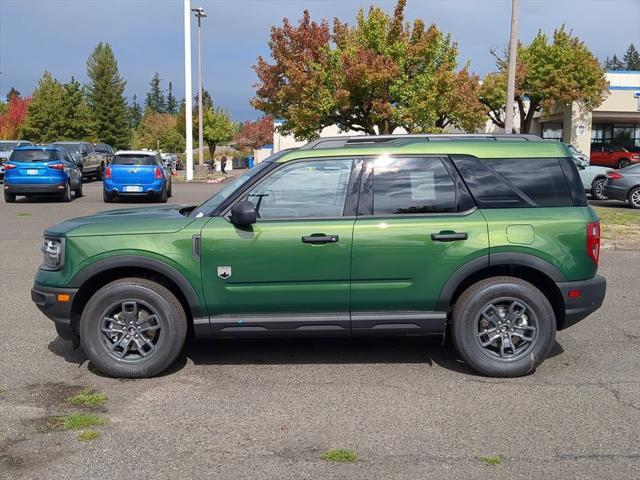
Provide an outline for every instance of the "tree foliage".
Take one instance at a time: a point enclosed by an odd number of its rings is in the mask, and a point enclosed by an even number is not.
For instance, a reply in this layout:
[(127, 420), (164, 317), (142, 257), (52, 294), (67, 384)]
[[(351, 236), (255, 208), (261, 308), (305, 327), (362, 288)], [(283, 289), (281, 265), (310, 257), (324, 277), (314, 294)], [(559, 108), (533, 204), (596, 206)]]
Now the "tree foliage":
[(260, 57), (254, 67), (259, 79), (252, 105), (259, 110), (283, 120), (281, 131), (294, 134), (298, 138), (313, 138), (323, 127), (336, 124), (340, 129), (385, 134), (392, 133), (395, 128), (402, 127), (411, 132), (437, 132), (449, 124), (465, 130), (474, 130), (481, 126), (485, 117), (483, 107), (478, 100), (479, 78), (465, 67), (457, 69), (457, 45), (434, 25), (426, 27), (422, 20), (415, 20), (413, 25), (404, 22), (405, 0), (399, 0), (392, 17), (377, 7), (371, 7), (366, 15), (361, 9), (353, 26), (336, 19), (331, 29), (327, 21), (314, 22), (306, 10), (297, 27), (284, 18), (283, 27), (273, 27), (269, 44), (273, 64)]
[(178, 109), (178, 105), (177, 100), (173, 93), (173, 86), (171, 80), (168, 85), (168, 90), (166, 102), (166, 113), (175, 115)]
[(120, 76), (115, 56), (111, 47), (108, 43), (100, 43), (97, 46), (87, 62), (87, 72), (90, 82), (87, 88), (87, 102), (91, 112), (92, 120), (100, 141), (110, 144), (117, 148), (122, 148), (128, 146), (130, 142), (130, 134), (127, 105), (124, 93), (126, 83)]
[[(548, 36), (540, 31), (529, 45), (519, 45), (517, 55), (515, 100), (520, 116), (520, 133), (529, 133), (535, 113), (543, 110), (552, 111), (560, 105), (567, 105), (576, 102), (586, 109), (592, 110), (601, 104), (606, 95), (606, 83), (604, 71), (594, 56), (579, 38), (566, 31), (563, 26), (555, 31), (551, 43)], [(504, 128), (504, 115), (506, 100), (507, 56), (499, 56), (493, 52), (497, 59), (498, 71), (487, 75), (482, 84), (480, 91), (480, 99), (487, 109), (490, 118), (494, 124)]]
[(627, 70), (634, 71), (640, 70), (640, 54), (632, 42), (628, 47), (623, 57), (624, 63)]
[(65, 128), (64, 105), (65, 89), (62, 84), (55, 79), (48, 71), (45, 71), (40, 79), (29, 103), (27, 118), (21, 129), (21, 136), (35, 143), (49, 143), (60, 139), (60, 135)]
[(221, 108), (211, 108), (203, 112), (203, 137), (209, 148), (211, 158), (213, 159), (217, 145), (228, 143), (232, 140), (237, 129), (235, 123), (231, 120), (227, 111)]
[(166, 101), (162, 90), (160, 84), (161, 84), (161, 80), (158, 73), (156, 72), (149, 84), (150, 86), (149, 90), (146, 95), (145, 106), (145, 110), (149, 110), (153, 112), (160, 113), (166, 113)]
[(242, 123), (239, 127), (238, 131), (234, 137), (234, 141), (238, 150), (252, 150), (266, 144), (272, 143), (274, 127), (273, 118), (267, 115), (255, 121), (247, 121)]
[(63, 114), (62, 130), (59, 134), (59, 139), (64, 140), (96, 140), (97, 138), (94, 129), (90, 111), (86, 102), (84, 89), (73, 76), (68, 84), (63, 84), (64, 94), (62, 102)]
[(6, 96), (6, 102), (8, 103), (14, 96), (21, 97), (21, 94), (19, 90), (12, 86), (8, 92)]
[(143, 113), (140, 105), (137, 100), (137, 95), (134, 94), (132, 98), (132, 104), (128, 107), (129, 115), (129, 124), (131, 129), (137, 128), (141, 121)]
[(0, 140), (18, 139), (20, 133), (20, 129), (24, 122), (27, 116), (30, 98), (23, 98), (18, 94), (16, 95), (6, 96), (9, 98), (6, 104), (6, 111), (0, 113)]
[(138, 127), (134, 130), (133, 143), (134, 148), (138, 148), (159, 149), (166, 152), (175, 152), (184, 150), (184, 137), (179, 134), (176, 123), (176, 116), (166, 113), (159, 113), (147, 110), (144, 114)]
[(604, 64), (604, 68), (607, 70), (626, 70), (626, 64), (618, 58), (616, 54), (614, 54), (612, 58), (607, 57)]

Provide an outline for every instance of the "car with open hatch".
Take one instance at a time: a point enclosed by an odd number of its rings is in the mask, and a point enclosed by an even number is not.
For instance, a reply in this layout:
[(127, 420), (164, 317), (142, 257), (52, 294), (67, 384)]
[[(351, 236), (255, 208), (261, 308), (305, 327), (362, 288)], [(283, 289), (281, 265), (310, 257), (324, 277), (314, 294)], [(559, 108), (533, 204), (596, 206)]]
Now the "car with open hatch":
[(114, 210), (63, 222), (44, 230), (43, 259), (31, 293), (34, 303), (53, 321), (60, 336), (80, 345), (97, 369), (112, 377), (149, 377), (163, 372), (181, 352), (189, 331), (197, 338), (236, 337), (409, 335), (450, 336), (460, 357), (475, 370), (488, 376), (511, 377), (532, 373), (552, 350), (557, 330), (569, 328), (602, 306), (607, 281), (597, 274), (600, 249), (600, 224), (587, 199), (570, 152), (562, 143), (549, 143), (530, 135), (408, 135), (321, 138), (297, 149), (279, 152), (230, 182), (199, 206), (178, 205)]
[(171, 174), (167, 171), (159, 154), (153, 151), (134, 150), (116, 152), (110, 160), (109, 166), (105, 166), (103, 182), (103, 202), (112, 202), (116, 199), (128, 197), (146, 197), (165, 204), (168, 198), (172, 196), (172, 189)]
[(71, 201), (73, 191), (76, 198), (83, 195), (82, 173), (71, 156), (65, 149), (54, 146), (30, 146), (14, 148), (5, 166), (4, 197), (6, 203), (14, 203), (17, 196), (23, 196), (30, 197), (40, 195), (54, 196), (61, 201), (66, 202)]

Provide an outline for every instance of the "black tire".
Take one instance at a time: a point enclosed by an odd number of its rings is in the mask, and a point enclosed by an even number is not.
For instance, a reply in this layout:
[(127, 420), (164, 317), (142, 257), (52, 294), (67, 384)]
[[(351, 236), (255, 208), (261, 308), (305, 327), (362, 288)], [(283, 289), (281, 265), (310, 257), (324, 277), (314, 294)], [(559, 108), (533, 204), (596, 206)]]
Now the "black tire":
[(102, 162), (99, 167), (96, 173), (96, 180), (98, 181), (102, 180), (103, 176), (104, 167), (104, 163)]
[(67, 203), (71, 201), (71, 189), (69, 181), (68, 180), (63, 191), (60, 195), (60, 201), (63, 202)]
[(83, 189), (82, 178), (81, 180), (80, 178), (78, 187), (74, 190), (75, 198), (79, 198), (83, 196)]
[(604, 186), (606, 182), (606, 178), (597, 178), (592, 182), (591, 189), (591, 195), (593, 199), (598, 200), (605, 200), (608, 198), (604, 192)]
[(6, 203), (14, 203), (16, 199), (16, 195), (15, 194), (4, 191), (4, 199)]
[(172, 197), (172, 182), (170, 179), (168, 182), (168, 187), (167, 196), (168, 198)]
[[(124, 278), (109, 283), (96, 292), (87, 303), (82, 314), (79, 328), (80, 340), (83, 350), (99, 371), (111, 377), (120, 378), (146, 378), (160, 374), (173, 363), (182, 350), (187, 335), (187, 319), (183, 307), (175, 296), (167, 289), (156, 282), (139, 278)], [(151, 325), (150, 316), (142, 317), (144, 311), (152, 312), (156, 317), (153, 321), (158, 328), (152, 331), (147, 330), (147, 342), (140, 339), (134, 340), (132, 332), (136, 332), (135, 322), (129, 323), (124, 313), (119, 317), (114, 311), (124, 312), (124, 308), (129, 308), (133, 318), (142, 318), (140, 325), (144, 324)], [(148, 351), (145, 356), (139, 355), (135, 341), (142, 345), (144, 350), (146, 344), (154, 344), (153, 349)], [(125, 326), (116, 331), (112, 329), (115, 322), (104, 322), (110, 315), (113, 321), (118, 317)], [(115, 339), (102, 332), (109, 327), (111, 332), (123, 331), (122, 336), (115, 334)], [(126, 353), (123, 359), (118, 357), (119, 351), (125, 351), (123, 342), (129, 342), (126, 352), (130, 352), (131, 359)], [(111, 354), (110, 349), (115, 344), (115, 348)], [(135, 311), (131, 305), (137, 305)]]
[[(533, 285), (518, 278), (505, 276), (486, 279), (471, 286), (458, 298), (453, 310), (451, 326), (453, 342), (458, 352), (465, 362), (475, 370), (487, 376), (500, 377), (517, 377), (531, 373), (549, 354), (554, 343), (556, 331), (556, 320), (553, 308), (544, 294)], [(500, 310), (503, 305), (514, 305), (514, 301), (526, 307), (522, 315), (515, 319), (522, 327), (512, 333), (504, 322), (506, 317), (496, 316), (497, 321), (492, 322), (496, 325), (495, 332), (484, 334), (485, 329), (481, 325), (487, 317), (482, 315), (490, 310), (500, 313), (487, 306), (496, 304)], [(500, 356), (500, 345), (505, 346), (505, 340), (514, 338), (515, 348), (511, 346), (511, 359), (507, 353), (508, 347), (504, 348), (505, 357)], [(514, 335), (532, 335), (531, 342), (525, 342)], [(492, 344), (483, 347), (481, 343), (492, 338), (496, 338)], [(521, 342), (522, 350), (518, 353), (516, 342)], [(501, 313), (509, 313), (506, 309)], [(503, 322), (500, 327), (497, 322)], [(493, 337), (497, 333), (499, 338)]]
[(640, 187), (636, 187), (631, 190), (628, 195), (628, 198), (630, 206), (635, 209), (640, 209)]
[(115, 200), (114, 199), (113, 195), (107, 192), (103, 189), (103, 201), (106, 203), (111, 203)]
[(156, 196), (157, 202), (163, 203), (167, 203), (168, 197), (166, 185), (165, 186), (162, 190), (157, 196), (157, 198)]
[(630, 161), (627, 159), (623, 159), (625, 158), (618, 160), (618, 167), (616, 168), (620, 169), (624, 168), (630, 165)]

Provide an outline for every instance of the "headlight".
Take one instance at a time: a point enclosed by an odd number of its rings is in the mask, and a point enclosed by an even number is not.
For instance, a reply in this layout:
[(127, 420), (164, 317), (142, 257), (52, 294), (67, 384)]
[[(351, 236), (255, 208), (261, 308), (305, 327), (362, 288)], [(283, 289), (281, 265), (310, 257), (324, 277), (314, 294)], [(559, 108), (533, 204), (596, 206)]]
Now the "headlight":
[(41, 268), (49, 270), (56, 270), (62, 268), (64, 261), (64, 244), (62, 239), (49, 238), (45, 237), (42, 248), (44, 259)]

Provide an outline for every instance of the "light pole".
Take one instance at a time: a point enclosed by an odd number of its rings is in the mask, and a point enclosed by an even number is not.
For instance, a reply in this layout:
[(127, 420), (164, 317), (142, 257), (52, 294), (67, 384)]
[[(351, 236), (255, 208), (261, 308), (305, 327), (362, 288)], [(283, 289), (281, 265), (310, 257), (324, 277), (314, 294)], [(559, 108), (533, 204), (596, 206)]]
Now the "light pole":
[(517, 32), (518, 28), (519, 0), (512, 0), (512, 8), (511, 25), (509, 45), (508, 70), (507, 87), (507, 97), (505, 109), (505, 133), (511, 134), (513, 131), (513, 108), (515, 92), (516, 60), (517, 54), (518, 36)]
[(191, 60), (191, 17), (190, 0), (184, 0), (184, 43), (185, 65), (185, 126), (186, 136), (185, 140), (186, 146), (186, 180), (189, 181), (193, 180), (193, 147), (192, 124), (192, 83)]
[(199, 90), (198, 97), (198, 113), (199, 157), (199, 165), (204, 165), (203, 151), (204, 153), (203, 144), (203, 118), (202, 114), (203, 110), (203, 94), (202, 71), (202, 58), (201, 25), (201, 19), (207, 16), (203, 8), (200, 7), (192, 9), (198, 21), (198, 86)]

